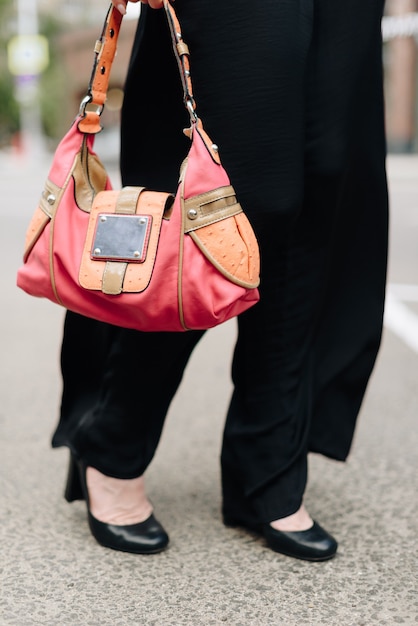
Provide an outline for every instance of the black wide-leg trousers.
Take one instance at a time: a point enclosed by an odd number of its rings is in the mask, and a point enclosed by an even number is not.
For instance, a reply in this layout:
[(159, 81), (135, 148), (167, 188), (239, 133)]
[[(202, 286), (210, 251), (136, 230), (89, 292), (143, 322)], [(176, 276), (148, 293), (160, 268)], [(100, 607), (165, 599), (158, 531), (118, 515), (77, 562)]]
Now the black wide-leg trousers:
[[(268, 521), (291, 514), (299, 508), (306, 485), (308, 451), (314, 451), (344, 461), (349, 451), (358, 413), (379, 346), (382, 326), (387, 250), (387, 200), (383, 111), (380, 21), (383, 0), (305, 0), (268, 0), (262, 3), (176, 0), (175, 6), (189, 47), (199, 115), (213, 140), (220, 144), (220, 156), (259, 240), (261, 256), (261, 302), (238, 318), (239, 332), (232, 365), (234, 389), (226, 421), (221, 458), (224, 514), (247, 522)], [(62, 350), (63, 394), (60, 422), (53, 438), (53, 446), (67, 445), (87, 463), (112, 476), (129, 479), (144, 473), (157, 448), (167, 410), (182, 378), (186, 362), (203, 333), (144, 333), (118, 328), (67, 313)], [(122, 183), (160, 189), (175, 189), (179, 165), (188, 148), (180, 129), (188, 124), (163, 13), (143, 8), (127, 80), (122, 121)]]

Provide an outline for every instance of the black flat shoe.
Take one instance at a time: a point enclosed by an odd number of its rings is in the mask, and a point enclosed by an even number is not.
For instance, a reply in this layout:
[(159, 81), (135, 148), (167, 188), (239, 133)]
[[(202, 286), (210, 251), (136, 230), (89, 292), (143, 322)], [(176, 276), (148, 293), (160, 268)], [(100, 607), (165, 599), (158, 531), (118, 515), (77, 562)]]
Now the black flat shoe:
[(142, 522), (130, 525), (116, 525), (98, 521), (91, 513), (89, 507), (88, 491), (86, 481), (86, 468), (81, 461), (76, 460), (71, 454), (65, 496), (66, 500), (70, 502), (77, 500), (85, 500), (87, 505), (89, 527), (93, 536), (99, 544), (112, 549), (137, 554), (151, 554), (160, 552), (168, 545), (169, 538), (165, 530), (152, 513), (149, 518)]
[(323, 561), (328, 560), (334, 557), (337, 551), (338, 545), (336, 540), (316, 522), (309, 529), (302, 531), (280, 531), (275, 529), (269, 524), (251, 525), (224, 517), (224, 522), (226, 526), (241, 526), (259, 534), (264, 536), (268, 546), (274, 551), (289, 556), (300, 559), (311, 561)]
[(89, 510), (88, 515), (89, 526), (92, 534), (98, 543), (105, 547), (120, 551), (138, 554), (152, 554), (160, 552), (167, 546), (169, 539), (167, 534), (161, 525), (152, 514), (148, 519), (140, 523), (125, 526), (109, 524), (100, 521), (93, 517)]
[(299, 531), (280, 531), (275, 529), (269, 524), (263, 524), (262, 531), (268, 545), (271, 549), (282, 554), (296, 558), (311, 561), (324, 561), (333, 558), (337, 551), (338, 545), (335, 539), (317, 523), (315, 521), (313, 526), (307, 530)]

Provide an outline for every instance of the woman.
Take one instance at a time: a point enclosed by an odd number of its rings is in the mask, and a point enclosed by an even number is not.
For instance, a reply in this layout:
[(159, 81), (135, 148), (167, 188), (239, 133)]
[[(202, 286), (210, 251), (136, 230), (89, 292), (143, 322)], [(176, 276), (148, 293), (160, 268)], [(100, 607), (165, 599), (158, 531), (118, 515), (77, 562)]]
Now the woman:
[[(384, 0), (305, 0), (267, 0), (256, 5), (246, 0), (176, 0), (175, 8), (190, 50), (194, 88), (200, 115), (210, 136), (220, 144), (222, 160), (240, 201), (258, 236), (261, 255), (261, 302), (238, 318), (239, 331), (233, 363), (234, 390), (226, 421), (222, 453), (223, 516), (226, 524), (240, 525), (262, 534), (273, 551), (308, 560), (326, 560), (336, 555), (337, 541), (312, 519), (303, 504), (309, 451), (345, 461), (350, 448), (356, 419), (379, 346), (382, 325), (387, 251), (387, 204), (380, 25)], [(141, 334), (67, 314), (62, 355), (64, 389), (60, 422), (52, 444), (70, 446), (72, 457), (66, 499), (86, 498), (92, 533), (101, 544), (116, 549), (140, 553), (161, 551), (168, 543), (168, 535), (155, 518), (145, 492), (143, 475), (155, 452), (168, 407), (178, 387), (186, 363), (202, 332)], [(181, 129), (188, 124), (165, 18), (161, 0), (148, 0), (143, 7), (127, 79), (122, 120), (121, 172), (124, 185), (144, 185), (156, 189), (176, 189), (178, 168), (189, 147)], [(147, 393), (138, 400), (136, 382), (140, 378)], [(122, 13), (126, 4), (113, 0)], [(142, 141), (146, 152), (137, 148)]]

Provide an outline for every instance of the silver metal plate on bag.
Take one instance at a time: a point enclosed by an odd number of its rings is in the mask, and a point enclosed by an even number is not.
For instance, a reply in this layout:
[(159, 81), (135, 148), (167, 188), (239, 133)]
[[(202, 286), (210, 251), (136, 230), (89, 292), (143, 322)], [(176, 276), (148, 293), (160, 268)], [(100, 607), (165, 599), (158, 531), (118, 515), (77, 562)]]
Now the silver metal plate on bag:
[(152, 221), (152, 215), (98, 214), (96, 230), (91, 253), (92, 260), (131, 262), (144, 262), (146, 257), (150, 230)]

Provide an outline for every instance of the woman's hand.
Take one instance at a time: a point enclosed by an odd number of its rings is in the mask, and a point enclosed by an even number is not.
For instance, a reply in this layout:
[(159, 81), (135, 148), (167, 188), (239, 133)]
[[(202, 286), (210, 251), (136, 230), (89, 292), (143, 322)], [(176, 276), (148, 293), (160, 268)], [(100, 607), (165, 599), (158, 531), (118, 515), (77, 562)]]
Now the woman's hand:
[[(136, 2), (140, 1), (145, 4), (148, 4), (151, 8), (158, 9), (162, 8), (163, 4), (163, 0), (131, 0), (132, 2)], [(127, 0), (112, 0), (113, 5), (117, 8), (122, 15), (126, 15), (126, 8)]]

